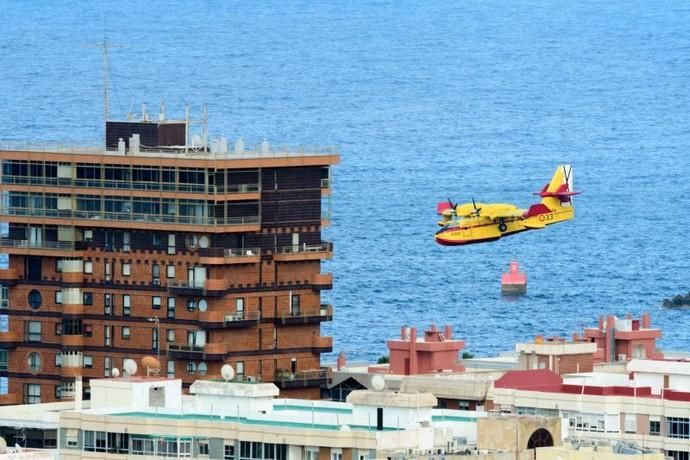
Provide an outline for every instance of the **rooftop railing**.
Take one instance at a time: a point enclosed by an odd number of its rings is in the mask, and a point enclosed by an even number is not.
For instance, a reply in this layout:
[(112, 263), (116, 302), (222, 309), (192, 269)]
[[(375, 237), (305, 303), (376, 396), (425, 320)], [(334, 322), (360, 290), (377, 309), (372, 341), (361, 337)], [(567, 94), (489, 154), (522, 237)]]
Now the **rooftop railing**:
[(191, 216), (177, 215), (170, 215), (135, 213), (71, 210), (44, 209), (13, 207), (0, 208), (0, 215), (11, 216), (44, 217), (66, 219), (78, 219), (97, 220), (120, 221), (143, 222), (200, 225), (215, 226), (251, 225), (260, 223), (260, 216), (222, 217)]
[(106, 149), (96, 146), (83, 146), (55, 143), (35, 143), (5, 142), (0, 144), (0, 151), (6, 151), (83, 154), (117, 156), (147, 157), (201, 159), (243, 159), (316, 156), (335, 155), (339, 153), (337, 148), (333, 146), (273, 146), (263, 143), (241, 150), (229, 150), (225, 152), (210, 151), (189, 146), (186, 153), (183, 148), (168, 148), (162, 147), (144, 148), (135, 153), (128, 151), (124, 154), (115, 149)]
[(244, 248), (231, 248), (213, 247), (211, 248), (199, 248), (198, 253), (200, 257), (205, 257), (232, 258), (253, 257), (260, 254), (260, 247)]

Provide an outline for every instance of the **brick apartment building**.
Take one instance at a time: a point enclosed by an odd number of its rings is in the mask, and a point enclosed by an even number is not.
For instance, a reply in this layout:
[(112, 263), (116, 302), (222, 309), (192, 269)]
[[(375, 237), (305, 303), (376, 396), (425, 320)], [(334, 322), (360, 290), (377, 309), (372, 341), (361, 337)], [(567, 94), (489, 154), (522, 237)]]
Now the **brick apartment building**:
[(229, 152), (225, 140), (214, 141), (211, 149), (186, 147), (188, 135), (187, 122), (107, 122), (105, 149), (0, 150), (2, 202), (0, 208), (2, 225), (0, 283), (0, 404), (47, 402), (74, 398), (76, 376), (83, 376), (86, 397), (89, 379), (107, 377), (129, 357), (139, 362), (145, 356), (159, 356), (162, 375), (179, 377), (186, 386), (202, 376), (214, 377), (225, 363), (232, 364), (239, 380), (273, 382), (288, 396), (317, 398), (329, 375), (320, 366), (320, 353), (332, 351), (332, 338), (320, 335), (320, 323), (332, 319), (332, 307), (321, 303), (320, 290), (332, 288), (332, 275), (321, 271), (321, 260), (332, 257), (332, 245), (322, 240), (321, 229), (329, 223), (330, 167), (340, 160), (336, 152), (272, 151), (265, 142), (256, 150), (245, 150), (240, 142)]

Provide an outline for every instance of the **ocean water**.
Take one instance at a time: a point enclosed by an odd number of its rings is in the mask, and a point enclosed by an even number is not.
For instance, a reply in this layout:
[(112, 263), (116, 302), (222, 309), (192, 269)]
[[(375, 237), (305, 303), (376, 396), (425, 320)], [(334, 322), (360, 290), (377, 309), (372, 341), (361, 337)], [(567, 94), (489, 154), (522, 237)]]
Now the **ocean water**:
[[(324, 296), (336, 309), (335, 320), (324, 329), (335, 338), (334, 352), (345, 351), (350, 359), (374, 359), (385, 353), (385, 339), (397, 336), (401, 325), (450, 324), (475, 355), (491, 355), (537, 334), (564, 335), (596, 322), (599, 314), (651, 311), (653, 322), (664, 329), (663, 348), (688, 349), (690, 310), (663, 310), (661, 299), (690, 290), (690, 251), (687, 238), (690, 197), (690, 6), (687, 2), (507, 1), (388, 1), (312, 2), (292, 0), (253, 2), (226, 1), (184, 2), (31, 2), (0, 0), (0, 139), (4, 141), (54, 141), (94, 145), (100, 142), (102, 125), (102, 54), (97, 46), (106, 31), (110, 39), (111, 114), (121, 116), (147, 102), (152, 114), (165, 99), (169, 114), (181, 116), (186, 101), (198, 115), (202, 103), (208, 102), (211, 132), (256, 143), (265, 138), (276, 144), (339, 145), (343, 161), (333, 172), (333, 221), (326, 237), (335, 242), (336, 257), (324, 265), (335, 274), (335, 288)], [(576, 219), (541, 231), (532, 231), (487, 244), (450, 248), (435, 245), (435, 203), (448, 197), (458, 201), (506, 201), (527, 207), (559, 163), (573, 163), (576, 188), (585, 192), (575, 200)], [(499, 277), (513, 256), (521, 262), (529, 277), (529, 294), (515, 301), (500, 298)]]

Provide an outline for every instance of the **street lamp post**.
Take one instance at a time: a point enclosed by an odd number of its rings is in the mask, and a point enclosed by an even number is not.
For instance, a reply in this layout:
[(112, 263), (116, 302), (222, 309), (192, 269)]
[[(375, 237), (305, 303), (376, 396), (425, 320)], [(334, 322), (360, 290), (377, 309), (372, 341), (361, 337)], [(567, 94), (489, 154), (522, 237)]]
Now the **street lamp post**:
[(152, 322), (155, 323), (156, 329), (156, 344), (157, 358), (159, 365), (159, 374), (160, 372), (160, 365), (161, 367), (160, 358), (160, 323), (159, 318), (157, 315), (155, 316), (147, 319), (148, 322)]

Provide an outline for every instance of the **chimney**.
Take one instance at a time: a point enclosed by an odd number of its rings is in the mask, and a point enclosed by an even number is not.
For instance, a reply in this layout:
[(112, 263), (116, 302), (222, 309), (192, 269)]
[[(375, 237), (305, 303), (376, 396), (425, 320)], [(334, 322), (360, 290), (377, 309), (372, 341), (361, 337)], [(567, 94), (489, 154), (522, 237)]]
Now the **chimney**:
[(650, 313), (646, 312), (645, 311), (642, 315), (641, 320), (641, 327), (644, 329), (650, 329), (651, 327), (651, 318)]
[(604, 329), (604, 317), (605, 316), (601, 315), (599, 317), (599, 327), (598, 327), (600, 331), (603, 331)]
[(444, 336), (446, 340), (451, 340), (452, 338), (452, 326), (450, 325), (445, 325), (444, 330)]
[(337, 358), (336, 364), (337, 370), (339, 370), (343, 369), (346, 365), (346, 357), (345, 353), (341, 351), (338, 355)]

